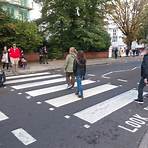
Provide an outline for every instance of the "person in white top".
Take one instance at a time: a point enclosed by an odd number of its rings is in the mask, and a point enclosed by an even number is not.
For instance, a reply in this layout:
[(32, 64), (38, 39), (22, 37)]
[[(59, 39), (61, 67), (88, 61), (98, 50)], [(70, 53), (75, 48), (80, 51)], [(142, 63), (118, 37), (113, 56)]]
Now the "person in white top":
[(4, 70), (6, 66), (7, 70), (9, 69), (9, 56), (8, 51), (6, 46), (5, 46), (2, 53), (2, 57), (1, 62), (3, 63), (2, 66), (3, 64), (3, 68)]

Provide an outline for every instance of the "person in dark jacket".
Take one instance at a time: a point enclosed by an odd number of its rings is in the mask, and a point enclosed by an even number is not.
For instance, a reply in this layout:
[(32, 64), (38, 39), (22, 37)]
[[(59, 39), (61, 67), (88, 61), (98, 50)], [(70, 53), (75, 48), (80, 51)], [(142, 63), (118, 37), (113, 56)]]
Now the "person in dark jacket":
[(74, 61), (74, 67), (73, 65), (74, 70), (72, 71), (74, 71), (74, 75), (76, 76), (77, 85), (77, 89), (76, 94), (77, 95), (81, 98), (83, 99), (84, 98), (83, 94), (82, 79), (84, 78), (86, 71), (86, 60), (84, 56), (84, 52), (83, 51), (79, 51), (77, 54), (77, 56), (75, 60)]
[(138, 99), (134, 100), (138, 103), (144, 103), (143, 100), (143, 90), (146, 85), (148, 85), (148, 46), (145, 50), (145, 53), (143, 61), (141, 67), (141, 78), (140, 83), (138, 89)]

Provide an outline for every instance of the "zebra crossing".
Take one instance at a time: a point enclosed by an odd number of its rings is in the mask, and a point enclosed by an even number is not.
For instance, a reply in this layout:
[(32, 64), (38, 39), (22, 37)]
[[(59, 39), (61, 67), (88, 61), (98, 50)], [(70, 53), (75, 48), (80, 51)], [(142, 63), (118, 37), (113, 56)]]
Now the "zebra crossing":
[[(24, 90), (24, 93), (31, 97), (36, 97), (40, 96), (44, 97), (44, 95), (49, 96), (52, 92), (56, 94), (66, 90), (67, 83), (66, 85), (65, 81), (65, 77), (63, 75), (59, 74), (52, 74), (48, 72), (43, 72), (45, 73), (37, 73), (25, 75), (13, 76), (7, 78), (7, 80), (6, 84), (10, 86), (12, 88), (16, 90)], [(91, 124), (92, 124), (98, 121), (116, 111), (120, 109), (133, 102), (137, 97), (137, 90), (132, 89), (116, 96), (105, 101), (89, 107), (73, 114), (73, 116), (74, 116)], [(56, 108), (58, 108), (64, 106), (68, 106), (68, 105), (76, 102), (81, 100), (81, 98), (79, 98), (74, 94), (76, 93), (72, 93), (61, 96), (45, 100), (44, 103), (45, 103)], [(104, 84), (100, 85), (98, 82), (98, 86), (91, 87), (86, 89), (84, 89), (84, 97), (85, 99), (89, 99), (94, 96), (100, 97), (99, 96), (100, 94), (117, 89), (119, 86), (114, 85), (110, 84)], [(83, 82), (83, 86), (87, 85), (88, 86), (91, 84), (97, 83), (96, 81), (88, 80), (84, 80)], [(58, 84), (57, 83), (63, 83), (61, 84), (56, 85)], [(42, 87), (40, 88), (37, 87)], [(41, 101), (40, 104), (42, 103)]]
[[(44, 72), (42, 73), (38, 73), (23, 75), (13, 76), (7, 77), (7, 80), (6, 85), (15, 91), (21, 91), (21, 92), (17, 94), (23, 94), (28, 96), (26, 97), (35, 98), (41, 96), (43, 99), (45, 95), (46, 96), (44, 101), (40, 100), (40, 104), (44, 103), (50, 107), (55, 107), (49, 109), (52, 111), (56, 108), (64, 107), (63, 109), (68, 107), (71, 103), (75, 105), (75, 103), (82, 100), (82, 99), (76, 96), (74, 92), (75, 91), (67, 91), (67, 94), (64, 94), (57, 97), (56, 96), (62, 92), (67, 90), (66, 88), (67, 86), (65, 77), (61, 74), (53, 74), (49, 72)], [(68, 119), (72, 116), (73, 117), (75, 117), (81, 121), (83, 121), (90, 124), (91, 126), (95, 123), (108, 116), (120, 109), (128, 105), (133, 102), (137, 97), (137, 90), (133, 89), (126, 91), (112, 97), (104, 101), (88, 107), (87, 108), (83, 108), (78, 111), (71, 114), (72, 115), (69, 115), (68, 111), (66, 116), (63, 116)], [(99, 98), (101, 94), (104, 94), (110, 91), (117, 90), (120, 86), (107, 83), (108, 84), (100, 84), (100, 82), (87, 79), (82, 82), (82, 83), (84, 87), (84, 101), (85, 101), (94, 97), (94, 96), (98, 98)], [(26, 146), (31, 144), (37, 141), (37, 140), (26, 131), (22, 128), (17, 128), (19, 129), (12, 130), (11, 133), (20, 141)], [(2, 112), (0, 110), (0, 122), (9, 119), (9, 117)], [(47, 98), (51, 93), (56, 94), (51, 97)], [(90, 126), (86, 124), (84, 127), (89, 128)], [(145, 94), (147, 94), (146, 91)]]

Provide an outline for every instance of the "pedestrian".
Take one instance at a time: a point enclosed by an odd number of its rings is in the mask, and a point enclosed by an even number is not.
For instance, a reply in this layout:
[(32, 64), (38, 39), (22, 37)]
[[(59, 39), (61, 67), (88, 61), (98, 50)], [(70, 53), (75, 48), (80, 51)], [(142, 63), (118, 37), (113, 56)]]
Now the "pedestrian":
[(0, 87), (4, 87), (4, 83), (6, 80), (5, 72), (2, 70), (0, 72)]
[(18, 63), (20, 59), (21, 55), (20, 49), (16, 47), (16, 44), (13, 44), (13, 47), (10, 48), (9, 51), (10, 60), (12, 65), (12, 70), (14, 74), (18, 74)]
[(75, 83), (75, 79), (73, 70), (74, 60), (75, 60), (77, 51), (76, 50), (74, 47), (72, 47), (69, 49), (69, 53), (66, 58), (65, 67), (66, 77), (66, 81), (68, 85), (67, 88), (69, 89), (73, 88)]
[(43, 57), (44, 59), (44, 53), (43, 48), (40, 48), (39, 51), (39, 63), (42, 64), (43, 64), (44, 60)]
[(83, 94), (83, 90), (82, 81), (84, 76), (86, 72), (86, 60), (84, 56), (84, 52), (83, 51), (79, 51), (77, 54), (77, 56), (75, 60), (74, 59), (74, 63), (73, 70), (74, 68), (73, 72), (74, 70), (74, 75), (76, 76), (77, 86), (76, 95), (79, 95), (77, 96), (83, 99), (84, 98)]
[(43, 50), (43, 64), (46, 64), (44, 63), (48, 64), (48, 50), (46, 46), (44, 46), (42, 50)]
[(3, 71), (5, 68), (6, 67), (8, 71), (9, 67), (9, 56), (8, 51), (6, 46), (5, 46), (2, 53), (2, 57), (1, 61), (3, 66)]
[(118, 57), (118, 50), (117, 46), (114, 50), (115, 58), (116, 60)]
[(145, 53), (141, 67), (141, 78), (138, 88), (138, 99), (134, 100), (138, 103), (144, 103), (143, 98), (143, 90), (146, 85), (148, 85), (148, 47), (145, 49)]

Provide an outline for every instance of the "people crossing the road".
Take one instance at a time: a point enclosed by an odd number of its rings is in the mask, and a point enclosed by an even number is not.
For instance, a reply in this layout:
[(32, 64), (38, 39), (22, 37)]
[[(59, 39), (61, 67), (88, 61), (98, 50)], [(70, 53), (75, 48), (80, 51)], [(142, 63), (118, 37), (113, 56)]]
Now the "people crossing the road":
[[(132, 87), (128, 89), (121, 87), (121, 85), (97, 80), (92, 80), (89, 78), (96, 75), (92, 74), (87, 75), (86, 79), (81, 82), (84, 88), (83, 94), (85, 99), (80, 98), (75, 95), (75, 91), (77, 84), (75, 84), (74, 89), (71, 90), (67, 89), (66, 79), (64, 74), (55, 72), (42, 72), (40, 73), (35, 73), (13, 76), (8, 76), (6, 84), (8, 90), (15, 90), (10, 93), (18, 95), (19, 98), (24, 98), (28, 103), (28, 104), (32, 103), (38, 107), (39, 110), (41, 106), (45, 111), (49, 112), (54, 115), (60, 111), (63, 114), (59, 115), (68, 122), (72, 117), (72, 121), (76, 123), (76, 121), (83, 123), (84, 129), (90, 128), (95, 126), (95, 124), (113, 115), (122, 110), (134, 102), (138, 94), (138, 91)], [(13, 137), (14, 137), (22, 144), (26, 146), (29, 145), (35, 145), (41, 139), (33, 132), (28, 128), (20, 124), (20, 126), (12, 128), (9, 131)], [(4, 113), (0, 109), (0, 124), (7, 120), (11, 118), (12, 115), (8, 115)], [(119, 82), (125, 85), (125, 82)], [(80, 125), (76, 125), (78, 129)], [(144, 92), (144, 95), (148, 93)], [(93, 102), (89, 104), (88, 102)], [(121, 128), (118, 129), (122, 130)]]

